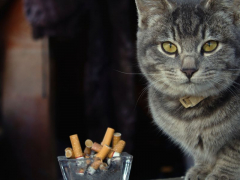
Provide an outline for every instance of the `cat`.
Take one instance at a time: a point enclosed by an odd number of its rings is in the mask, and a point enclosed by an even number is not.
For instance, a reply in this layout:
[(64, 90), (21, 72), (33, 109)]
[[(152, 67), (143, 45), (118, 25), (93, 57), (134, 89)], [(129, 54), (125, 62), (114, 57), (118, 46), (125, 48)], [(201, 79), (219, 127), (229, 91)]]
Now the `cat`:
[(149, 107), (155, 123), (161, 130), (169, 136), (171, 140), (179, 145), (183, 151), (192, 155), (194, 159), (194, 166), (189, 169), (185, 176), (185, 180), (240, 180), (240, 62), (240, 0), (145, 0), (135, 0), (137, 8), (138, 16), (137, 49), (137, 56), (140, 69), (148, 81), (148, 95)]

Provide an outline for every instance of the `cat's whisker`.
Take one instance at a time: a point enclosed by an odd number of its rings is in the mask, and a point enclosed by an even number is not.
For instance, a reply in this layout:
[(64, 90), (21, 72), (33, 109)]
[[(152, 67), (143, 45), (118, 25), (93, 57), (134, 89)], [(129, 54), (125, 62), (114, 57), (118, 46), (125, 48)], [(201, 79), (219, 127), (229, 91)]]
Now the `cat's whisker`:
[[(218, 85), (223, 87), (232, 94), (232, 95), (237, 96), (236, 92), (233, 90), (229, 88), (230, 87), (226, 85), (217, 81), (212, 80), (213, 82), (218, 84)], [(219, 78), (216, 80), (221, 80), (219, 81), (223, 80)]]
[(207, 81), (211, 84), (212, 84), (213, 87), (218, 90), (220, 88), (216, 87), (215, 83), (216, 84), (218, 84), (218, 85), (223, 87), (224, 88), (232, 94), (234, 95), (235, 93), (231, 91), (228, 87), (229, 86), (225, 86), (225, 85), (213, 80), (214, 79), (211, 79)]
[(212, 82), (214, 87), (217, 89), (220, 89), (214, 85), (216, 84), (224, 88), (234, 95), (234, 93), (230, 90), (228, 89), (229, 87), (222, 83), (218, 82), (218, 80), (221, 81), (221, 79), (219, 78), (214, 80), (212, 79), (211, 79), (207, 82)]
[(143, 73), (131, 73), (123, 72), (118, 70), (114, 70), (114, 71), (127, 75), (143, 75)]
[(234, 71), (232, 70), (237, 71), (239, 70), (240, 72), (240, 69), (225, 69), (227, 70)]
[(235, 81), (231, 79), (227, 79), (230, 81), (234, 84), (240, 86), (240, 84)]
[[(240, 84), (235, 81), (235, 80), (228, 78), (227, 79), (227, 80), (232, 82), (234, 87), (236, 88), (238, 87), (234, 86), (234, 84), (240, 86)], [(230, 74), (233, 75), (235, 74)], [(218, 77), (218, 79), (219, 79), (219, 78)]]
[[(131, 73), (123, 72), (118, 70), (114, 70), (116, 71), (123, 74), (128, 75), (144, 75), (144, 74), (144, 73)], [(146, 74), (149, 75), (162, 75), (160, 73), (158, 74), (153, 74), (145, 73)]]
[(230, 74), (233, 76), (240, 76), (240, 74)]
[(135, 111), (138, 103), (140, 99), (149, 88), (155, 84), (161, 81), (160, 79), (159, 81), (155, 81), (147, 85), (142, 91), (140, 95), (137, 100), (134, 110)]
[[(238, 86), (240, 86), (240, 84), (234, 81), (233, 80), (233, 84)], [(240, 88), (240, 87), (239, 87), (239, 88)]]
[(148, 86), (144, 88), (141, 93), (137, 100), (136, 105), (135, 103), (134, 112), (136, 110), (137, 106), (138, 103), (140, 99), (143, 95), (148, 89)]

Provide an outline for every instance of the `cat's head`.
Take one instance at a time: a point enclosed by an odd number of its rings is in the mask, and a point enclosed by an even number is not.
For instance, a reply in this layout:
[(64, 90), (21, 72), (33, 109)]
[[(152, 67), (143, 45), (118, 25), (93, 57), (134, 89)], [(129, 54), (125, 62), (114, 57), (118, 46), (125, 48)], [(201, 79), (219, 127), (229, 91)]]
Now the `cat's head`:
[(175, 0), (136, 0), (138, 15), (138, 31), (137, 50), (139, 64), (142, 71), (152, 86), (166, 94), (182, 97), (187, 95), (198, 96), (204, 96), (217, 95), (219, 92), (227, 89), (234, 84), (234, 80), (239, 76), (240, 72), (240, 5), (240, 0)]

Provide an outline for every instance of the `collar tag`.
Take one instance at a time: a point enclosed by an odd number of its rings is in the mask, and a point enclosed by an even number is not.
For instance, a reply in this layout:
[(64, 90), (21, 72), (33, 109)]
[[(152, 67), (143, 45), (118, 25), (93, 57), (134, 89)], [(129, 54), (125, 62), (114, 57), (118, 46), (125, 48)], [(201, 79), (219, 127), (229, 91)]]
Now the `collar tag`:
[(189, 96), (185, 96), (187, 97), (180, 98), (180, 101), (182, 105), (186, 108), (194, 107), (195, 106), (199, 103), (204, 99), (206, 98), (203, 97)]

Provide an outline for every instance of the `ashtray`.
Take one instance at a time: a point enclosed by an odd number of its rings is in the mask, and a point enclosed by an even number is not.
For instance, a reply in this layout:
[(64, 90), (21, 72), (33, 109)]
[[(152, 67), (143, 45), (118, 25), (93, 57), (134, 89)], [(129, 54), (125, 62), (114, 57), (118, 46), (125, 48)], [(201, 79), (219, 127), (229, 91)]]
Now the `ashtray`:
[(99, 168), (93, 171), (92, 172), (91, 166), (93, 163), (95, 159), (94, 158), (74, 159), (69, 159), (64, 156), (57, 156), (58, 160), (62, 174), (64, 180), (128, 180), (129, 178), (130, 173), (132, 164), (133, 156), (125, 152), (122, 152), (120, 156), (116, 157), (112, 157), (111, 159), (108, 159), (105, 168)]

